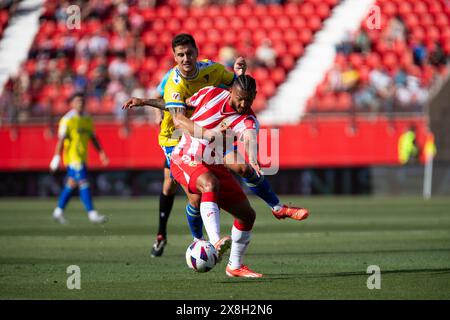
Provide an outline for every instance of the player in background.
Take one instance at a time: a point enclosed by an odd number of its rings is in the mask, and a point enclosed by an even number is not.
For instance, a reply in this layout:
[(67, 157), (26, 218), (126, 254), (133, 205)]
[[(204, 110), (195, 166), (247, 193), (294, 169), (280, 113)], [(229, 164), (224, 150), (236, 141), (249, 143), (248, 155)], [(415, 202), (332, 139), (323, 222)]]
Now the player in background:
[(80, 92), (68, 98), (71, 110), (63, 116), (59, 123), (58, 134), (58, 141), (55, 149), (55, 153), (50, 163), (50, 172), (54, 172), (59, 168), (62, 152), (64, 164), (67, 168), (67, 174), (64, 188), (60, 194), (58, 204), (53, 213), (53, 218), (58, 222), (62, 224), (69, 223), (64, 214), (64, 210), (68, 203), (75, 188), (78, 186), (80, 198), (88, 214), (89, 220), (94, 223), (103, 223), (107, 221), (106, 217), (98, 213), (94, 208), (88, 180), (87, 169), (86, 164), (89, 139), (99, 152), (100, 159), (103, 165), (107, 165), (109, 161), (94, 132), (93, 122), (91, 117), (85, 113), (85, 101), (84, 97)]
[[(224, 165), (221, 157), (231, 146), (226, 145), (224, 151), (217, 142), (222, 139), (223, 123), (227, 123), (226, 130), (234, 131), (239, 141), (242, 137), (247, 145), (255, 144), (258, 125), (256, 118), (248, 113), (256, 95), (256, 81), (248, 75), (240, 75), (233, 84), (231, 91), (213, 87), (207, 87), (201, 90), (189, 99), (189, 104), (196, 108), (190, 120), (183, 115), (174, 118), (175, 125), (184, 129), (184, 133), (179, 143), (173, 152), (171, 160), (172, 164), (171, 169), (174, 177), (184, 188), (187, 193), (192, 193), (201, 195), (200, 211), (210, 242), (214, 244), (220, 242), (220, 207), (232, 214), (234, 219), (231, 235), (232, 242), (229, 262), (226, 268), (226, 274), (231, 277), (262, 277), (262, 274), (253, 271), (243, 264), (243, 258), (250, 241), (251, 232), (256, 216), (239, 184)], [(258, 168), (256, 148), (249, 148), (245, 150), (250, 160)]]
[[(223, 84), (230, 86), (235, 79), (235, 73), (238, 77), (246, 72), (246, 61), (240, 56), (236, 61), (234, 67), (234, 74), (226, 70), (224, 66), (210, 61), (198, 61), (198, 50), (194, 38), (187, 34), (179, 34), (172, 40), (172, 48), (177, 66), (172, 69), (164, 89), (164, 100), (131, 98), (124, 105), (124, 109), (148, 105), (165, 111), (164, 117), (167, 121), (167, 130), (163, 130), (162, 125), (160, 136), (160, 144), (169, 144), (173, 148), (178, 142), (177, 136), (173, 136), (175, 129), (172, 118), (181, 114), (190, 115), (185, 101), (199, 90), (207, 86), (216, 86)], [(278, 219), (283, 219), (287, 217), (297, 220), (304, 220), (308, 215), (307, 209), (287, 206), (281, 203), (278, 197), (272, 190), (267, 180), (255, 170), (253, 166), (242, 162), (236, 163), (235, 159), (240, 158), (236, 150), (226, 155), (225, 162), (227, 168), (240, 175), (251, 191), (265, 201), (272, 210), (273, 215)], [(194, 238), (198, 238), (191, 223), (195, 215), (197, 219), (200, 215), (198, 209), (188, 214), (188, 218)], [(164, 246), (166, 241), (159, 233), (155, 245), (158, 243)], [(191, 208), (198, 208), (190, 199)]]

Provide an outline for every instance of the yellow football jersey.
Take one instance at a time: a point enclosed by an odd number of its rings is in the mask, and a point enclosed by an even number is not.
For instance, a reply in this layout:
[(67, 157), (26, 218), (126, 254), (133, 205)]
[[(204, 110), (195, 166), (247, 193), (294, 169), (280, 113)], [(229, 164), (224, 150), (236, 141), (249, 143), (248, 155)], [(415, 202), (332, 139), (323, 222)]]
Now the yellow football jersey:
[(58, 137), (64, 138), (64, 144), (63, 159), (65, 165), (78, 166), (86, 162), (87, 158), (88, 143), (94, 133), (92, 117), (85, 115), (81, 115), (74, 110), (72, 110), (63, 116), (59, 123), (58, 133)]
[[(197, 66), (198, 74), (190, 78), (184, 78), (181, 74), (177, 67), (172, 68), (164, 88), (164, 98), (167, 108), (174, 107), (186, 107), (185, 101), (199, 90), (207, 86), (217, 86), (221, 85), (230, 86), (234, 79), (234, 73), (227, 71), (224, 66), (209, 60), (198, 61)], [(178, 143), (178, 139), (172, 136), (175, 129), (170, 112), (164, 110), (164, 115), (159, 136), (159, 144), (162, 146), (176, 146)], [(186, 113), (186, 116), (190, 117), (193, 110)]]

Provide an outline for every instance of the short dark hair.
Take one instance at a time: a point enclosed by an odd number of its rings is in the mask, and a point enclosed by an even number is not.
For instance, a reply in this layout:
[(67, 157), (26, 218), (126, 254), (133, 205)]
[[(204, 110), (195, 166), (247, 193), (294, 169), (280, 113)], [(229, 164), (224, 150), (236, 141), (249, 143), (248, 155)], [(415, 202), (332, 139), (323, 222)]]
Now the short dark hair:
[(256, 82), (254, 78), (249, 75), (244, 74), (246, 75), (241, 75), (237, 77), (234, 81), (233, 85), (238, 86), (245, 91), (250, 92), (256, 92)]
[(197, 48), (197, 46), (195, 40), (192, 35), (183, 33), (175, 36), (172, 41), (172, 48), (174, 52), (175, 50), (175, 48), (180, 45), (192, 45), (196, 50)]
[(71, 103), (75, 98), (79, 97), (83, 99), (84, 100), (85, 100), (85, 96), (84, 93), (80, 92), (76, 92), (70, 96), (67, 100), (68, 103)]

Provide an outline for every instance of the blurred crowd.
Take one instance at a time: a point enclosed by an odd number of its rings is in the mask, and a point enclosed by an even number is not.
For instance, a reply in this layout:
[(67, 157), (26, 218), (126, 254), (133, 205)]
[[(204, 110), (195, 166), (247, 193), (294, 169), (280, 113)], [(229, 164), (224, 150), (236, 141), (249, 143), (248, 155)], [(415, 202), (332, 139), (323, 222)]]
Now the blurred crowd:
[[(75, 92), (83, 92), (87, 95), (88, 110), (98, 114), (114, 114), (117, 120), (127, 122), (129, 114), (121, 109), (123, 102), (130, 96), (153, 98), (157, 96), (156, 88), (159, 83), (156, 79), (162, 79), (163, 72), (152, 78), (145, 72), (137, 72), (136, 64), (145, 61), (148, 52), (142, 39), (142, 33), (145, 22), (143, 16), (136, 11), (129, 12), (132, 5), (143, 9), (156, 6), (165, 1), (153, 0), (137, 0), (133, 1), (121, 0), (82, 0), (70, 1), (66, 0), (59, 2), (49, 2), (49, 8), (41, 18), (41, 29), (30, 50), (28, 59), (17, 74), (10, 78), (0, 99), (0, 118), (9, 122), (21, 122), (44, 117), (51, 117), (67, 109), (66, 99)], [(65, 25), (68, 18), (67, 8), (74, 4), (81, 8), (81, 20), (91, 32), (85, 32), (78, 38), (73, 30), (66, 29), (60, 32), (58, 37), (52, 37), (53, 29), (47, 28), (46, 22), (54, 21), (56, 26)], [(257, 48), (252, 48), (252, 53), (246, 56), (250, 68), (261, 66), (271, 68), (275, 66), (277, 55), (269, 39), (264, 39)], [(219, 62), (231, 68), (236, 58), (240, 54), (231, 44), (225, 44), (219, 51)], [(141, 108), (133, 111), (133, 116), (142, 117), (143, 121), (160, 121), (160, 115), (149, 108)], [(181, 1), (182, 5), (235, 4), (238, 0), (212, 1)], [(166, 62), (162, 69), (168, 71), (174, 65)], [(279, 3), (280, 1), (268, 0), (261, 3)], [(104, 23), (111, 20), (111, 24)]]
[[(448, 65), (450, 61), (450, 57), (446, 55), (441, 45), (438, 41), (426, 45), (421, 41), (417, 41), (409, 37), (409, 33), (402, 20), (398, 15), (389, 20), (387, 27), (382, 32), (376, 48), (367, 32), (363, 29), (354, 34), (348, 33), (342, 41), (336, 48), (337, 55), (336, 62), (328, 74), (325, 91), (342, 92), (351, 92), (356, 111), (371, 111), (400, 112), (404, 111), (421, 112), (426, 105), (431, 87), (448, 72)], [(390, 60), (392, 52), (396, 52), (400, 58)]]

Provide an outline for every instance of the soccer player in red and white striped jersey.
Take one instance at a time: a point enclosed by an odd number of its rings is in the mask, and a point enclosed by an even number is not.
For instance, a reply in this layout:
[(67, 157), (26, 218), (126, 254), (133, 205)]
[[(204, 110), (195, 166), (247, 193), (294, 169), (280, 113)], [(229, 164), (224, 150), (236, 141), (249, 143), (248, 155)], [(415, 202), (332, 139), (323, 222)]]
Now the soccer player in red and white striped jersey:
[[(235, 217), (231, 235), (232, 242), (229, 262), (226, 268), (226, 275), (233, 277), (262, 277), (262, 274), (254, 272), (243, 264), (243, 257), (250, 241), (251, 232), (256, 215), (242, 189), (239, 184), (223, 164), (223, 150), (218, 148), (220, 140), (217, 134), (225, 127), (239, 136), (244, 135), (244, 140), (255, 138), (258, 126), (256, 118), (249, 111), (256, 94), (256, 84), (253, 78), (247, 75), (240, 75), (233, 86), (231, 92), (218, 88), (208, 87), (201, 90), (190, 99), (189, 103), (196, 108), (190, 120), (184, 116), (174, 118), (176, 126), (186, 129), (189, 133), (184, 133), (179, 143), (172, 153), (171, 166), (173, 176), (183, 187), (187, 193), (200, 194), (201, 198), (200, 211), (210, 242), (215, 244), (220, 242), (220, 207)], [(250, 161), (256, 161), (254, 153), (249, 155)], [(226, 150), (234, 147), (225, 145)]]

